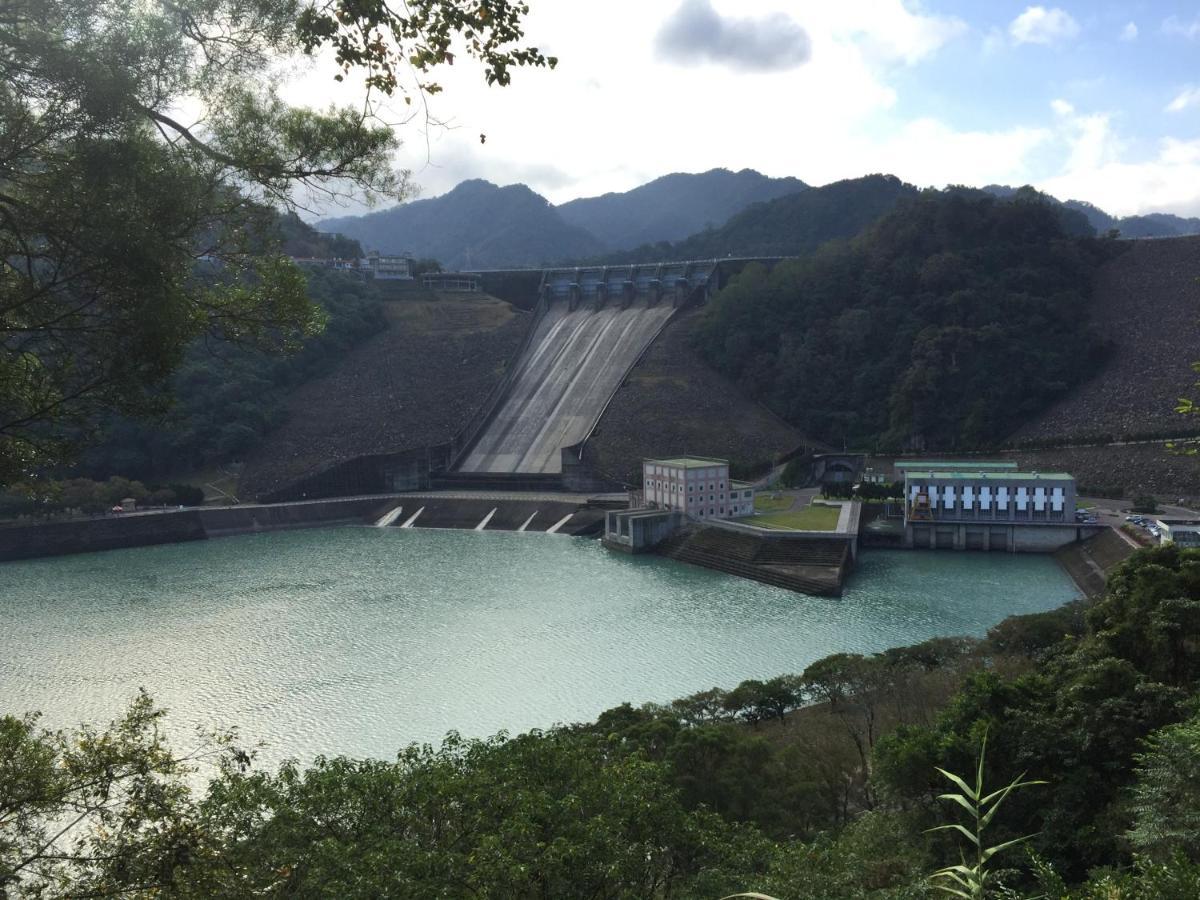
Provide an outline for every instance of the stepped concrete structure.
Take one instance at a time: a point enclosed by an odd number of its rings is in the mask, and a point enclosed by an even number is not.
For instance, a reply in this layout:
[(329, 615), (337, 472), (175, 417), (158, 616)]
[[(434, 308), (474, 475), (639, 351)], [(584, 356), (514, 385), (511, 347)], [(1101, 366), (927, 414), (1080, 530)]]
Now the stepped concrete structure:
[(554, 302), (540, 320), (528, 350), (520, 360), (508, 392), (458, 467), (459, 471), (491, 473), (562, 473), (561, 449), (585, 440), (624, 376), (675, 311), (669, 304), (652, 305), (644, 300), (624, 308), (611, 305), (597, 310), (590, 305), (573, 308), (565, 301)]
[(586, 443), (619, 385), (678, 310), (693, 301), (705, 299), (719, 284), (721, 261), (550, 269), (542, 272), (533, 330), (504, 386), (464, 442), (465, 450), (456, 457), (453, 469), (460, 473), (534, 475), (563, 474), (565, 453)]
[(665, 557), (805, 594), (839, 597), (852, 559), (849, 541), (832, 538), (780, 537), (739, 532), (713, 526), (693, 526), (679, 531), (657, 544), (656, 552)]

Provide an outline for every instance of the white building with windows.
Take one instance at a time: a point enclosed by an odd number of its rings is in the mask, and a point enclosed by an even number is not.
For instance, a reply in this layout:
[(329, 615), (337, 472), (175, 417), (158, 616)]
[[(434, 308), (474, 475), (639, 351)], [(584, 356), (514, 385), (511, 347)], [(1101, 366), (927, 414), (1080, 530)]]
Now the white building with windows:
[(678, 511), (694, 519), (732, 518), (751, 515), (754, 510), (754, 492), (751, 485), (730, 480), (728, 460), (699, 457), (678, 457), (666, 459), (648, 459), (643, 462), (643, 495), (646, 506)]
[(907, 467), (904, 471), (906, 544), (910, 547), (1021, 551), (1051, 551), (1094, 532), (1075, 522), (1076, 492), (1074, 477), (1064, 473), (1024, 473), (1010, 469), (989, 470), (971, 469), (968, 464), (932, 464), (930, 468)]

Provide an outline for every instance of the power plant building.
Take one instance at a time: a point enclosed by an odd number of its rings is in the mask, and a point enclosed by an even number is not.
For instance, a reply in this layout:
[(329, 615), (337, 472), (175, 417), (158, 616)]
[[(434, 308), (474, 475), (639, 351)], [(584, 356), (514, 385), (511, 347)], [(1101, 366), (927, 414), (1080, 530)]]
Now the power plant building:
[(1014, 466), (988, 470), (972, 468), (967, 464), (929, 464), (922, 470), (910, 465), (904, 468), (905, 494), (904, 524), (906, 545), (915, 548), (1021, 551), (1053, 551), (1084, 536), (1083, 527), (1076, 522), (1076, 480), (1066, 473), (1021, 473)]

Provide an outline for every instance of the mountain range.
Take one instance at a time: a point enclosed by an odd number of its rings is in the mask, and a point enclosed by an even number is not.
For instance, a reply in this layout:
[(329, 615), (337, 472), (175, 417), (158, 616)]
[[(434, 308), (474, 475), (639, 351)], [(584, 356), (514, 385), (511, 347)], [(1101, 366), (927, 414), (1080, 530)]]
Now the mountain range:
[[(523, 184), (499, 186), (480, 179), (465, 181), (440, 197), (418, 200), (366, 215), (327, 219), (317, 225), (322, 232), (335, 232), (379, 252), (435, 259), (449, 270), (540, 266), (568, 262), (618, 263), (749, 255), (793, 255), (808, 252), (827, 240), (852, 236), (889, 211), (901, 199), (918, 195), (918, 189), (890, 175), (870, 175), (814, 188), (795, 178), (771, 178), (752, 170), (715, 169), (701, 174), (670, 174), (626, 192), (579, 199), (556, 206)], [(1158, 213), (1118, 218), (1083, 200), (1061, 202), (1070, 231), (1094, 229), (1099, 235), (1114, 230), (1129, 238), (1164, 237), (1200, 233), (1200, 219)], [(1001, 197), (1012, 196), (1019, 188), (992, 184), (981, 189)]]
[(402, 253), (438, 259), (446, 269), (530, 266), (594, 257), (648, 243), (682, 239), (707, 225), (719, 226), (748, 206), (805, 190), (806, 184), (794, 178), (771, 178), (749, 169), (736, 172), (717, 168), (705, 173), (667, 175), (627, 192), (575, 200), (557, 207), (524, 185), (498, 186), (483, 180), (467, 180), (440, 197), (418, 200), (367, 215), (327, 219), (318, 224), (321, 231), (340, 233), (382, 253)]

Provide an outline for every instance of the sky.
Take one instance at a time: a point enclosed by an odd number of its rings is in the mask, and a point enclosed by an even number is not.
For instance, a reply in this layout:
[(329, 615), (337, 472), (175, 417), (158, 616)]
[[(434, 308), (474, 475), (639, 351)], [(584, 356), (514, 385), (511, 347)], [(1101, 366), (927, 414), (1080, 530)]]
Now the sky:
[[(554, 202), (631, 188), (666, 173), (749, 168), (818, 185), (875, 172), (891, 173), (919, 186), (1031, 184), (1062, 199), (1085, 199), (1118, 216), (1156, 211), (1200, 216), (1200, 1), (1034, 4), (971, 0), (529, 0), (526, 41), (561, 59), (556, 71), (517, 70), (509, 87), (487, 87), (478, 68), (462, 56), (438, 78), (445, 91), (431, 99), (435, 128), (416, 120), (397, 127), (404, 144), (397, 164), (410, 170), (422, 197), (437, 196), (467, 178), (528, 185)], [(318, 105), (356, 101), (354, 84), (335, 85), (327, 64), (293, 77), (285, 91), (290, 100)], [(404, 115), (394, 108), (384, 114), (398, 122)]]

